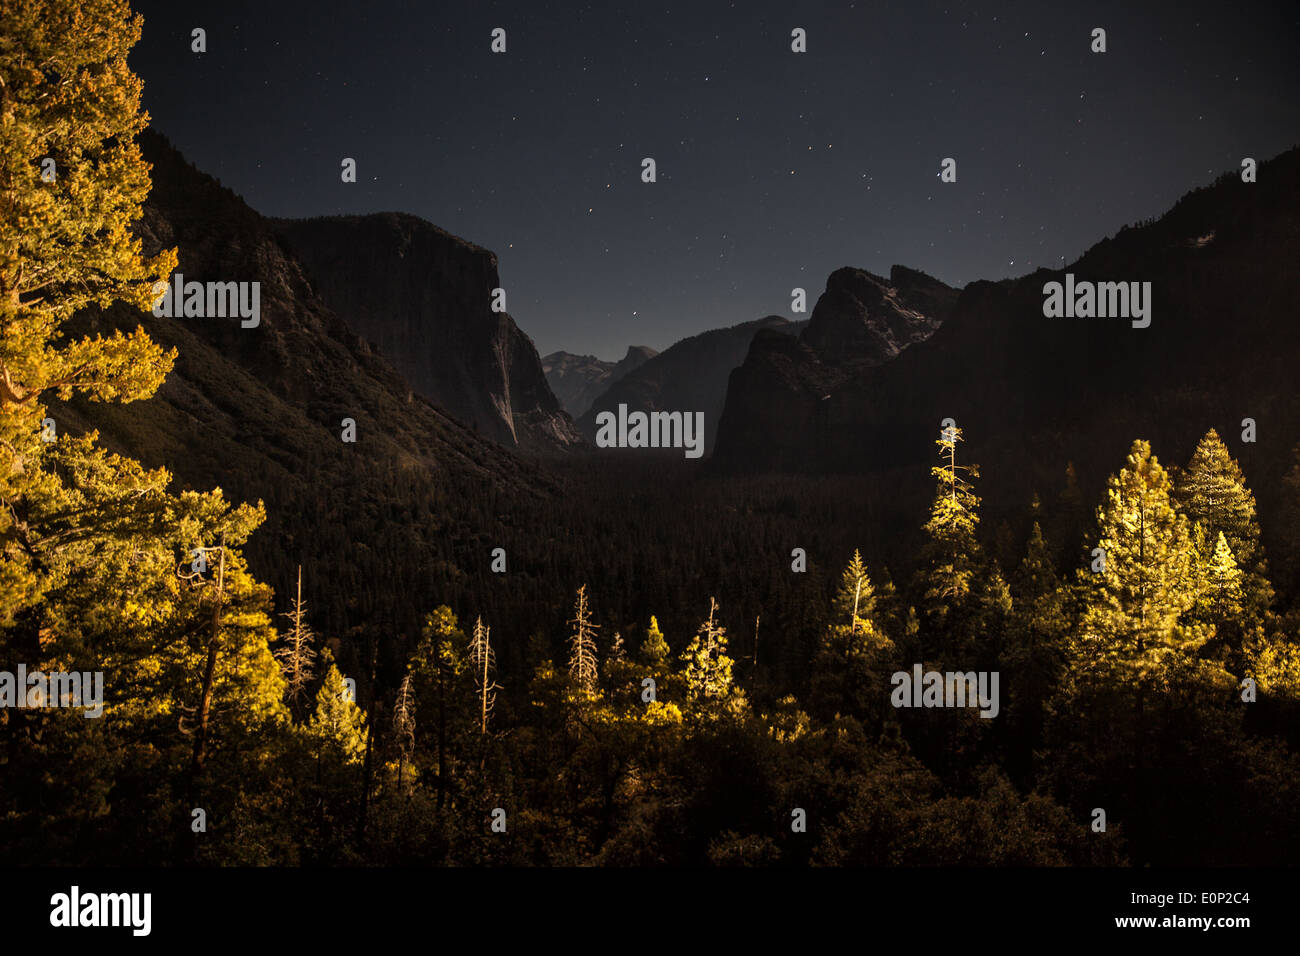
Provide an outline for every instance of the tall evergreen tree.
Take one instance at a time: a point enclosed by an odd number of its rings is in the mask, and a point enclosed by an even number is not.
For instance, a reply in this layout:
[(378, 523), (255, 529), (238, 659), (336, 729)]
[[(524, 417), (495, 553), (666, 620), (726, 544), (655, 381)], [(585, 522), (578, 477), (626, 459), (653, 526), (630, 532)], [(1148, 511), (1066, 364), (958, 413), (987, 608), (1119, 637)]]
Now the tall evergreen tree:
[(457, 772), (465, 758), (465, 753), (480, 727), (479, 713), (481, 706), (475, 680), (476, 669), (468, 656), (468, 641), (451, 609), (444, 605), (435, 609), (427, 618), (420, 642), (410, 664), (416, 708), (417, 734), (417, 750), (426, 752), (433, 767), (437, 787), (436, 806), (439, 811), (455, 800)]
[[(0, 36), (5, 38), (0, 78), (0, 244), (0, 627), (39, 601), (50, 578), (45, 566), (50, 550), (61, 545), (44, 532), (36, 516), (59, 496), (62, 483), (42, 438), (46, 399), (83, 395), (94, 401), (130, 401), (151, 396), (171, 367), (175, 353), (160, 350), (139, 327), (133, 335), (66, 337), (67, 321), (84, 306), (126, 301), (146, 309), (154, 299), (153, 287), (176, 267), (174, 249), (146, 261), (130, 231), (149, 189), (149, 170), (134, 139), (149, 119), (140, 108), (141, 81), (127, 68), (127, 53), (139, 37), (143, 20), (131, 16), (125, 0), (29, 0), (0, 7)], [(65, 454), (91, 447), (75, 444), (63, 450)]]
[(1258, 622), (1273, 600), (1272, 588), (1267, 580), (1254, 498), (1237, 463), (1231, 456), (1215, 430), (1211, 429), (1200, 441), (1174, 493), (1175, 501), (1193, 524), (1202, 527), (1200, 552), (1205, 570), (1215, 559), (1214, 551), (1220, 534), (1225, 538), (1235, 563), (1246, 577), (1242, 580), (1243, 602), (1237, 613), (1246, 613), (1251, 622)]
[(929, 519), (924, 527), (929, 539), (926, 549), (927, 566), (923, 576), (927, 612), (942, 621), (951, 608), (964, 602), (974, 586), (976, 562), (979, 551), (976, 533), (979, 521), (978, 508), (980, 500), (968, 478), (978, 477), (978, 465), (958, 465), (958, 444), (964, 440), (962, 429), (954, 426), (944, 429), (936, 443), (939, 447), (941, 464), (930, 469), (938, 487)]
[(1200, 590), (1195, 567), (1196, 557), (1188, 522), (1173, 506), (1171, 481), (1145, 441), (1134, 441), (1124, 469), (1109, 480), (1106, 503), (1098, 510), (1099, 544), (1105, 556), (1104, 571), (1086, 577), (1089, 583), (1082, 623), (1071, 645), (1076, 666), (1127, 683), (1147, 685), (1170, 659), (1193, 654), (1210, 635), (1206, 628), (1182, 625), (1181, 619), (1196, 603)]
[(652, 616), (640, 649), (641, 658), (650, 665), (659, 664), (666, 660), (670, 653), (670, 649), (661, 631), (656, 617)]
[(1045, 713), (1044, 709), (1061, 672), (1065, 638), (1070, 625), (1065, 591), (1053, 565), (1053, 553), (1044, 536), (1040, 524), (1034, 521), (1026, 552), (1014, 580), (1014, 609), (1009, 644), (1005, 654), (1005, 682), (1009, 695), (1007, 719), (1012, 729), (1011, 751), (1015, 771), (1025, 775), (1030, 771), (1033, 752), (1041, 744)]
[(861, 558), (859, 551), (855, 549), (852, 558), (844, 570), (835, 600), (835, 610), (842, 621), (846, 621), (851, 631), (856, 632), (864, 627), (874, 616), (875, 594), (866, 567)]
[(327, 655), (325, 676), (316, 696), (315, 709), (309, 727), (312, 738), (316, 741), (319, 755), (349, 764), (360, 764), (366, 748), (366, 721), (364, 711), (356, 703), (351, 689), (331, 657)]
[(723, 701), (732, 694), (732, 672), (734, 661), (726, 654), (727, 638), (725, 629), (716, 621), (717, 601), (711, 597), (709, 617), (700, 625), (696, 635), (683, 653), (681, 658), (684, 663), (688, 697), (693, 702), (707, 706)]
[(877, 620), (875, 612), (875, 590), (859, 554), (856, 550), (843, 573), (835, 602), (836, 619), (824, 630), (813, 661), (812, 680), (812, 705), (827, 718), (839, 713), (852, 715), (865, 721), (869, 732), (879, 734), (888, 698), (887, 673), (895, 647)]

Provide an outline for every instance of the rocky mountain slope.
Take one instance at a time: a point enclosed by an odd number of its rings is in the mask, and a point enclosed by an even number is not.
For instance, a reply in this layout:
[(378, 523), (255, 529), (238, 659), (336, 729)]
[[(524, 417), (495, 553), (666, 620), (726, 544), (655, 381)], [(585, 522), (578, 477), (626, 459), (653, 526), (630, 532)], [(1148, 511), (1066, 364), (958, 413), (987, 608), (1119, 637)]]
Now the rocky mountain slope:
[(681, 340), (614, 383), (597, 398), (579, 419), (579, 425), (588, 440), (594, 440), (597, 414), (603, 410), (617, 411), (619, 404), (627, 404), (630, 411), (703, 411), (705, 426), (705, 452), (711, 450), (726, 391), (728, 374), (742, 362), (751, 341), (761, 329), (774, 335), (790, 337), (804, 325), (776, 315), (726, 328), (712, 330)]
[(646, 346), (630, 346), (624, 358), (617, 363), (604, 361), (592, 355), (578, 355), (559, 350), (542, 358), (542, 366), (548, 383), (564, 410), (577, 420), (589, 409), (596, 398), (615, 383), (660, 353)]
[[(908, 472), (907, 494), (928, 495), (927, 464), (933, 461), (941, 420), (951, 416), (966, 431), (965, 459), (985, 464), (980, 481), (988, 504), (1021, 507), (1034, 495), (1060, 483), (1066, 461), (1076, 461), (1086, 500), (1100, 493), (1104, 476), (1118, 468), (1134, 438), (1147, 438), (1163, 460), (1185, 461), (1195, 442), (1210, 426), (1217, 429), (1252, 477), (1263, 508), (1300, 432), (1300, 404), (1295, 397), (1295, 369), (1300, 363), (1300, 333), (1292, 316), (1300, 288), (1295, 262), (1300, 245), (1300, 151), (1292, 150), (1260, 166), (1257, 183), (1243, 183), (1235, 171), (1185, 196), (1164, 216), (1101, 241), (1062, 271), (1039, 271), (1010, 281), (970, 283), (935, 332), (884, 364), (876, 364), (878, 338), (827, 324), (823, 302), (848, 299), (829, 287), (801, 339), (759, 335), (745, 362), (732, 376), (713, 462), (724, 471)], [(1151, 325), (1136, 329), (1127, 318), (1046, 318), (1044, 284), (1064, 282), (1065, 272), (1082, 281), (1151, 282)], [(904, 275), (897, 298), (905, 307), (924, 313), (927, 307)], [(1246, 417), (1258, 422), (1257, 442), (1239, 440)]]

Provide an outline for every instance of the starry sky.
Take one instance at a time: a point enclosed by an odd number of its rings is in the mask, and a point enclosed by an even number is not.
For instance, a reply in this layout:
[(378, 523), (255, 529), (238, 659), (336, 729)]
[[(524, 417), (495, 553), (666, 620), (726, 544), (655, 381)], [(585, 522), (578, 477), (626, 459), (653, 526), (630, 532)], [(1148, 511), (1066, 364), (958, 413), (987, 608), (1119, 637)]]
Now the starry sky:
[[(1182, 194), (1251, 157), (1264, 161), (1300, 142), (1300, 4), (1293, 2), (1071, 3), (789, 2), (694, 0), (686, 2), (404, 2), (133, 0), (146, 25), (129, 63), (142, 78), (153, 123), (192, 161), (269, 216), (407, 211), (497, 253), (510, 313), (543, 354), (559, 349), (617, 360), (631, 343), (663, 348), (688, 335), (773, 314), (792, 316), (790, 289), (807, 288), (810, 310), (831, 271), (847, 264), (884, 275), (894, 262), (920, 269), (954, 285), (1057, 266), (1123, 225), (1163, 213)], [(357, 159), (357, 183), (340, 182), (342, 158)], [(190, 52), (193, 27), (207, 30), (207, 53)], [(1107, 53), (1091, 53), (1093, 28), (1106, 29)], [(807, 53), (791, 52), (791, 30), (806, 30)], [(939, 181), (946, 156), (957, 161), (957, 182)], [(657, 183), (641, 182), (644, 157), (656, 160)], [(506, 53), (490, 51), (495, 27), (506, 29)]]

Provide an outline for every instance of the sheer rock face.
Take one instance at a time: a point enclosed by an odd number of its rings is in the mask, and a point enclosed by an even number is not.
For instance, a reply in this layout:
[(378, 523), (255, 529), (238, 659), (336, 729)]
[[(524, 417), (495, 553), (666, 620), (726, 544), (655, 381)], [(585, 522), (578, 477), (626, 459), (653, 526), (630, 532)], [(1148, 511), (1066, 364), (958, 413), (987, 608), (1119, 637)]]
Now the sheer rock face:
[(418, 393), (489, 437), (508, 446), (536, 452), (561, 450), (581, 444), (582, 439), (548, 385), (534, 344), (517, 326), (508, 312), (492, 312), (493, 290), (501, 287), (495, 255), (410, 214), (383, 214), (272, 221), (277, 232), (306, 267), (316, 292), (358, 335), (372, 343)]
[[(227, 471), (224, 482), (264, 487), (268, 471), (282, 466), (295, 475), (326, 467), (362, 472), (378, 459), (396, 459), (482, 480), (494, 474), (511, 483), (522, 462), (457, 418), (414, 393), (392, 365), (332, 310), (316, 291), (312, 274), (287, 246), (272, 224), (213, 178), (197, 170), (161, 136), (149, 130), (139, 137), (143, 153), (152, 166), (152, 189), (135, 229), (147, 256), (169, 246), (178, 248), (178, 272), (186, 281), (259, 283), (260, 320), (255, 327), (242, 328), (240, 317), (155, 317), (119, 303), (106, 310), (90, 309), (77, 318), (88, 333), (142, 325), (155, 341), (178, 350), (176, 365), (153, 400), (121, 408), (111, 404), (87, 406), (122, 448), (173, 469), (182, 479), (206, 486)], [(349, 458), (327, 453), (328, 464), (312, 460), (339, 445), (341, 421), (354, 419), (369, 451)], [(267, 459), (246, 473), (233, 466), (241, 456)]]
[(858, 366), (879, 365), (896, 357), (902, 350), (932, 334), (955, 303), (957, 291), (921, 273), (895, 265), (888, 280), (859, 269), (843, 268), (831, 274), (824, 292), (818, 301), (802, 339), (829, 365)]
[(543, 357), (542, 366), (548, 383), (564, 410), (576, 420), (580, 418), (603, 392), (659, 353), (647, 346), (630, 346), (624, 358), (617, 363), (605, 361), (591, 355), (578, 355), (560, 350)]
[(755, 336), (742, 365), (731, 374), (718, 430), (717, 457), (729, 467), (795, 469), (815, 463), (815, 451), (827, 440), (826, 425), (844, 415), (837, 393), (853, 379), (894, 360), (907, 349), (931, 337), (953, 310), (960, 292), (920, 272), (895, 265), (887, 279), (859, 269), (843, 267), (831, 274), (806, 326), (797, 339), (763, 332)]
[(712, 330), (681, 340), (613, 383), (596, 399), (578, 421), (584, 435), (592, 441), (596, 434), (596, 416), (603, 411), (617, 412), (619, 404), (627, 404), (629, 412), (675, 411), (704, 413), (705, 427), (705, 453), (711, 451), (726, 394), (728, 375), (742, 363), (754, 337), (763, 331), (791, 339), (805, 324), (774, 315), (726, 328)]

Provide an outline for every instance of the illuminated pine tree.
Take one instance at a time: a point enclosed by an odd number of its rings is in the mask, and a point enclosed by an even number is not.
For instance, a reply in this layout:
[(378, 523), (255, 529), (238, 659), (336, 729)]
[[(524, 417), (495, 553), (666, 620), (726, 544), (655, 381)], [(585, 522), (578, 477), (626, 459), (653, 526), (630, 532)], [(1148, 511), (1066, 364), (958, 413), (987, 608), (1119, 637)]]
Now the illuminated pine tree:
[(1239, 612), (1247, 615), (1250, 623), (1257, 623), (1272, 602), (1273, 590), (1266, 577), (1267, 569), (1260, 544), (1255, 500), (1237, 463), (1231, 456), (1215, 430), (1211, 429), (1200, 441), (1174, 493), (1175, 500), (1193, 524), (1202, 527), (1200, 552), (1206, 564), (1213, 560), (1218, 535), (1224, 536), (1236, 563), (1245, 576), (1242, 581), (1243, 601)]
[(866, 627), (874, 615), (875, 594), (865, 565), (862, 560), (859, 552), (855, 550), (849, 563), (842, 573), (840, 586), (835, 599), (835, 611), (848, 625), (851, 631), (856, 632)]
[(670, 653), (670, 649), (661, 631), (656, 617), (652, 616), (647, 631), (640, 648), (640, 653), (645, 662), (652, 664), (659, 664), (666, 660)]
[(841, 578), (841, 583), (835, 601), (836, 620), (825, 629), (813, 660), (811, 698), (814, 707), (829, 719), (838, 713), (852, 714), (869, 722), (869, 729), (874, 735), (879, 733), (883, 715), (882, 701), (888, 701), (888, 687), (885, 681), (895, 647), (876, 618), (875, 590), (859, 553), (855, 551)]
[(941, 463), (930, 470), (938, 485), (929, 520), (924, 527), (929, 539), (925, 550), (926, 566), (922, 575), (927, 613), (941, 622), (947, 618), (950, 610), (964, 604), (974, 587), (980, 549), (976, 538), (979, 500), (968, 478), (979, 477), (978, 465), (958, 465), (958, 444), (965, 439), (960, 428), (952, 426), (944, 429), (936, 443), (939, 447)]
[(1247, 487), (1239, 465), (1231, 456), (1215, 430), (1211, 429), (1199, 442), (1185, 472), (1174, 493), (1175, 500), (1191, 521), (1202, 525), (1206, 529), (1208, 545), (1213, 549), (1218, 534), (1223, 533), (1238, 565), (1244, 568), (1249, 565), (1259, 549), (1259, 533), (1254, 496)]
[(324, 679), (317, 693), (314, 713), (309, 724), (309, 734), (317, 743), (319, 755), (332, 757), (349, 764), (360, 764), (366, 748), (366, 720), (364, 711), (355, 703), (353, 691), (329, 656)]
[(141, 81), (127, 68), (127, 52), (140, 36), (142, 19), (131, 15), (126, 0), (33, 0), (0, 5), (0, 197), (0, 391), (0, 627), (38, 600), (51, 578), (38, 570), (49, 545), (34, 518), (62, 487), (41, 437), (45, 399), (84, 396), (93, 401), (130, 401), (151, 396), (171, 367), (175, 351), (164, 353), (143, 332), (68, 339), (63, 326), (82, 307), (126, 301), (146, 310), (154, 300), (153, 285), (170, 274), (177, 260), (173, 249), (147, 261), (131, 232), (149, 188), (149, 171), (133, 138), (149, 121), (140, 107)]
[(570, 652), (569, 672), (579, 689), (588, 695), (595, 692), (599, 673), (596, 654), (595, 633), (599, 626), (591, 623), (585, 584), (578, 589), (575, 605), (575, 617), (568, 622), (574, 628), (570, 637)]
[(1235, 619), (1242, 613), (1243, 599), (1243, 574), (1224, 533), (1220, 531), (1206, 569), (1205, 590), (1201, 596), (1201, 601), (1215, 622), (1225, 622)]
[(1200, 592), (1197, 558), (1187, 520), (1173, 507), (1171, 481), (1145, 441), (1134, 442), (1124, 469), (1109, 480), (1106, 502), (1098, 511), (1099, 544), (1105, 555), (1104, 571), (1086, 576), (1085, 608), (1081, 624), (1070, 644), (1076, 672), (1101, 675), (1128, 684), (1148, 686), (1163, 666), (1194, 654), (1212, 632), (1204, 626), (1182, 624), (1182, 617), (1195, 606)]
[(711, 597), (709, 616), (701, 625), (696, 635), (680, 657), (684, 663), (688, 697), (692, 702), (714, 703), (724, 700), (732, 692), (732, 678), (733, 660), (726, 654), (727, 638), (725, 630), (715, 619), (717, 608), (716, 600)]

